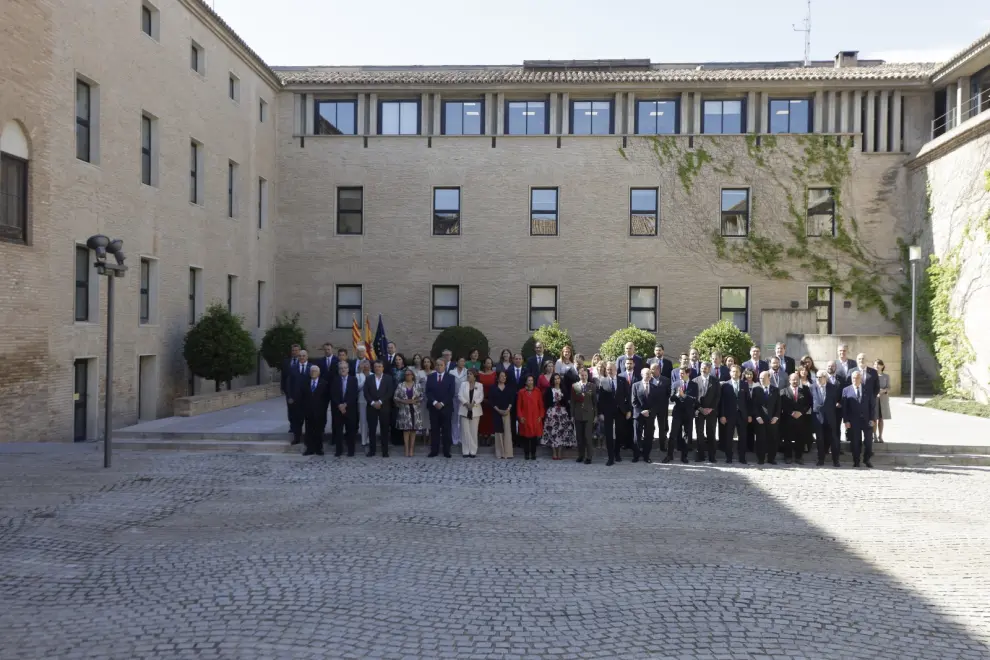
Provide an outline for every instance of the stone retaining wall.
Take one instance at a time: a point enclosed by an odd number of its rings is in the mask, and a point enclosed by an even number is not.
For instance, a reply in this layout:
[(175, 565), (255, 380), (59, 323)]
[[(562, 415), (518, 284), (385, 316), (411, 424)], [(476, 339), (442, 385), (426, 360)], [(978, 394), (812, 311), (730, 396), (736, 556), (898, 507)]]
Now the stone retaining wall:
[(174, 415), (181, 417), (190, 417), (235, 407), (245, 404), (254, 403), (281, 396), (280, 383), (273, 383), (246, 387), (228, 391), (214, 392), (191, 396), (175, 398), (174, 403)]

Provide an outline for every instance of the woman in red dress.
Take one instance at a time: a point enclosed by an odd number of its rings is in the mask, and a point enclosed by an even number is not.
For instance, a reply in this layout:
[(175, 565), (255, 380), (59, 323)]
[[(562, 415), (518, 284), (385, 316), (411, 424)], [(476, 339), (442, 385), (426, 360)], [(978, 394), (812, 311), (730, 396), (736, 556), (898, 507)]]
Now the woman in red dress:
[(489, 401), (491, 389), (495, 384), (497, 375), (494, 369), (493, 361), (490, 357), (486, 357), (482, 362), (481, 369), (477, 376), (477, 381), (482, 385), (484, 390), (483, 409), (483, 414), (480, 420), (479, 427), (479, 437), (485, 440), (486, 444), (491, 441), (494, 435), (494, 422), (495, 414)]
[(518, 420), (518, 435), (523, 445), (526, 460), (535, 460), (537, 445), (543, 433), (543, 421), (545, 413), (543, 395), (539, 389), (535, 388), (533, 375), (527, 375), (525, 379), (525, 387), (518, 392), (516, 402), (516, 408)]
[(550, 388), (551, 379), (555, 372), (555, 367), (554, 362), (549, 360), (543, 363), (543, 369), (542, 374), (540, 374), (536, 382), (536, 386), (542, 394), (543, 393)]

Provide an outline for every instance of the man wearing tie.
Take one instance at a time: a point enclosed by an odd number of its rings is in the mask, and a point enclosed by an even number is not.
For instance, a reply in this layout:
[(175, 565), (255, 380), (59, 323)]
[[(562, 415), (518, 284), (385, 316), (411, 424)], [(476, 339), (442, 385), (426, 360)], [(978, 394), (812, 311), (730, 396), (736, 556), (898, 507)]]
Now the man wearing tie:
[[(526, 377), (529, 373), (523, 363), (523, 358), (521, 353), (516, 353), (513, 358), (513, 364), (508, 371), (508, 379), (507, 384), (517, 391), (524, 387)], [(534, 378), (538, 376), (534, 374)]]
[[(858, 371), (862, 373), (861, 382), (864, 392), (875, 399), (879, 396), (879, 375), (876, 369), (867, 365), (865, 353), (859, 353), (856, 358), (856, 367), (850, 372), (850, 376), (854, 373)], [(878, 412), (878, 406), (873, 406), (874, 415)]]
[(337, 358), (334, 352), (333, 345), (329, 342), (325, 342), (322, 347), (324, 354), (325, 355), (315, 362), (320, 367), (321, 377), (327, 381), (334, 375), (338, 374), (336, 367)]
[(323, 436), (327, 420), (326, 397), (326, 384), (320, 377), (320, 367), (312, 363), (309, 367), (308, 377), (299, 379), (298, 395), (305, 425), (305, 449), (302, 456), (323, 455)]
[(745, 456), (747, 444), (747, 424), (751, 421), (750, 410), (750, 393), (748, 385), (744, 384), (740, 381), (741, 371), (739, 365), (732, 365), (730, 373), (730, 380), (722, 384), (720, 399), (720, 427), (719, 434), (726, 459), (726, 463), (732, 463), (732, 441), (734, 432), (738, 434), (738, 453), (739, 463), (747, 463)]
[(753, 402), (753, 416), (757, 422), (754, 426), (756, 434), (755, 448), (758, 464), (770, 463), (775, 465), (778, 445), (781, 411), (781, 401), (778, 388), (774, 387), (770, 382), (770, 372), (762, 372), (760, 376), (759, 385), (751, 390)]
[(535, 354), (526, 361), (526, 367), (529, 373), (533, 374), (537, 377), (542, 373), (543, 365), (549, 358), (544, 352), (544, 348), (542, 342), (536, 341), (534, 346)]
[(290, 404), (290, 430), (293, 436), (291, 444), (296, 445), (302, 442), (306, 411), (302, 403), (301, 392), (308, 384), (312, 364), (308, 362), (308, 352), (302, 348), (298, 353), (297, 365), (289, 371), (289, 390), (290, 394), (287, 400)]
[(384, 365), (388, 367), (389, 374), (394, 370), (395, 364), (394, 366), (395, 357), (397, 353), (396, 349), (396, 345), (392, 342), (388, 342), (387, 347), (387, 359)]
[(730, 368), (724, 364), (723, 361), (721, 352), (716, 349), (711, 352), (712, 375), (721, 383), (730, 380)]
[(817, 375), (817, 383), (812, 385), (813, 405), (813, 417), (814, 427), (817, 443), (817, 465), (823, 467), (826, 453), (831, 453), (833, 466), (839, 467), (839, 445), (837, 429), (838, 410), (841, 405), (841, 393), (836, 386), (829, 382), (827, 371), (820, 370)]
[(298, 371), (298, 359), (301, 348), (299, 344), (292, 344), (291, 349), (290, 357), (283, 360), (280, 370), (281, 384), (281, 392), (286, 398), (287, 412), (287, 416), (290, 423), (290, 433), (293, 427), (293, 402), (293, 383), (292, 385), (293, 374)]
[(786, 355), (786, 344), (783, 342), (777, 342), (775, 346), (775, 356), (779, 361), (781, 366), (787, 375), (795, 372), (796, 368), (794, 359)]
[(358, 399), (359, 395), (356, 375), (350, 373), (350, 366), (346, 359), (337, 362), (338, 368), (338, 375), (330, 379), (330, 407), (333, 414), (333, 422), (332, 431), (335, 444), (335, 456), (341, 457), (346, 442), (347, 455), (352, 458), (355, 453), (355, 441), (357, 434), (359, 418)]
[(798, 374), (794, 373), (789, 376), (789, 387), (783, 391), (781, 405), (784, 422), (783, 433), (785, 462), (789, 464), (793, 461), (799, 465), (803, 464), (802, 456), (811, 431), (810, 424), (810, 415), (813, 409), (813, 403), (808, 389), (800, 386)]
[(632, 397), (633, 385), (637, 382), (639, 377), (635, 371), (635, 363), (633, 358), (619, 358), (624, 362), (622, 371), (619, 375), (619, 379), (624, 382), (624, 391), (629, 400), (630, 415), (617, 418), (616, 427), (617, 439), (616, 462), (621, 462), (621, 448), (628, 448), (632, 450), (634, 459), (638, 459), (639, 451), (636, 441), (635, 422), (632, 412)]
[(664, 356), (664, 348), (663, 344), (657, 343), (654, 349), (654, 357), (652, 357), (647, 360), (647, 364), (651, 367), (655, 364), (660, 364), (660, 375), (667, 379), (671, 379), (673, 366), (671, 360)]
[[(696, 408), (699, 398), (699, 386), (690, 377), (691, 370), (690, 366), (681, 366), (681, 376), (670, 396), (670, 401), (674, 403), (670, 436), (668, 441), (666, 455), (662, 462), (667, 463), (672, 462), (675, 446), (681, 450), (681, 463), (688, 463), (688, 448), (690, 443)], [(699, 437), (699, 447), (701, 442)]]
[(854, 467), (860, 467), (861, 452), (865, 467), (872, 468), (871, 460), (872, 456), (875, 398), (869, 397), (862, 383), (862, 372), (856, 371), (851, 375), (852, 383), (843, 391), (842, 398), (844, 423), (851, 441)]
[(672, 384), (679, 380), (681, 377), (681, 372), (680, 367), (684, 367), (686, 366), (690, 368), (690, 379), (696, 378), (700, 373), (695, 370), (691, 364), (690, 358), (688, 353), (682, 353), (680, 356), (680, 361), (679, 368), (672, 371), (671, 380)]
[(779, 357), (775, 356), (770, 361), (769, 372), (771, 385), (779, 390), (786, 387), (789, 382), (789, 374), (795, 371), (787, 372), (782, 366)]
[[(665, 451), (667, 447), (667, 439), (669, 432), (669, 420), (668, 416), (669, 398), (672, 391), (672, 381), (662, 376), (660, 372), (660, 367), (659, 363), (655, 363), (650, 368), (651, 386), (659, 388), (662, 401), (662, 406), (657, 414), (656, 423), (657, 435), (659, 442), (659, 450)], [(690, 432), (687, 439), (690, 440)]]
[(701, 372), (701, 366), (700, 353), (697, 348), (691, 347), (689, 355), (689, 362), (693, 372), (692, 379), (697, 378)]
[(642, 368), (640, 374), (641, 380), (633, 384), (632, 393), (633, 416), (636, 421), (635, 428), (637, 444), (634, 448), (633, 464), (638, 462), (641, 456), (646, 463), (651, 463), (650, 454), (652, 447), (655, 429), (655, 419), (662, 411), (666, 416), (667, 400), (663, 395), (659, 386), (654, 386), (651, 382), (651, 374), (649, 368)]
[(632, 380), (635, 381), (639, 379), (641, 371), (643, 367), (643, 359), (635, 353), (635, 345), (631, 342), (627, 342), (624, 347), (624, 354), (618, 357), (618, 362), (619, 376), (623, 378), (626, 374), (626, 362), (631, 358), (633, 362)]
[(369, 440), (368, 458), (376, 455), (376, 438), (379, 434), (375, 432), (380, 429), (381, 447), (382, 457), (389, 457), (390, 423), (393, 397), (395, 388), (392, 377), (384, 373), (384, 363), (377, 359), (374, 363), (374, 373), (366, 378), (364, 386), (364, 396), (367, 403), (367, 420)]
[(702, 462), (706, 457), (709, 463), (715, 463), (716, 447), (716, 429), (721, 391), (721, 385), (717, 379), (712, 373), (712, 364), (708, 362), (703, 362), (701, 368), (701, 375), (694, 380), (698, 388), (698, 402), (697, 415), (695, 419), (695, 432), (697, 440), (697, 449), (695, 462)]
[(749, 369), (757, 376), (764, 371), (769, 370), (769, 365), (767, 361), (760, 359), (761, 349), (757, 346), (752, 346), (750, 350), (751, 359), (745, 362), (742, 366), (742, 370)]
[(446, 360), (442, 357), (437, 359), (435, 367), (435, 372), (428, 377), (425, 394), (429, 411), (432, 436), (431, 450), (427, 457), (437, 457), (442, 448), (444, 457), (450, 458), (452, 441), (451, 430), (451, 417), (454, 405), (455, 388), (456, 378), (448, 373)]
[(615, 363), (610, 361), (606, 366), (606, 377), (601, 379), (598, 392), (599, 396), (599, 412), (602, 416), (608, 456), (607, 466), (612, 466), (617, 461), (621, 461), (619, 450), (621, 445), (617, 440), (617, 434), (620, 433), (619, 425), (624, 424), (627, 419), (631, 418), (631, 392), (628, 388), (627, 381), (617, 376)]

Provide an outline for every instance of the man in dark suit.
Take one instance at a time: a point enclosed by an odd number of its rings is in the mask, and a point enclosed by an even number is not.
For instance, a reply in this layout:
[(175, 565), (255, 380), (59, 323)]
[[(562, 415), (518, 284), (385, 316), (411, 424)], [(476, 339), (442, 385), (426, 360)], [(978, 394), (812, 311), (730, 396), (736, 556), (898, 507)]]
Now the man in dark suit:
[[(659, 442), (659, 449), (666, 452), (667, 444), (667, 439), (669, 432), (669, 419), (668, 415), (669, 405), (669, 399), (672, 389), (672, 381), (662, 376), (660, 372), (660, 366), (658, 362), (650, 367), (651, 386), (660, 388), (663, 401), (662, 410), (657, 414), (656, 425), (657, 435)], [(688, 442), (690, 438), (690, 434), (688, 434)]]
[(552, 357), (544, 352), (543, 342), (537, 341), (534, 346), (535, 354), (527, 360), (525, 366), (529, 373), (533, 374), (537, 377), (542, 374), (543, 364), (547, 361), (553, 361)]
[(755, 421), (754, 428), (756, 436), (755, 448), (758, 464), (768, 462), (775, 465), (778, 448), (781, 410), (781, 403), (778, 389), (770, 383), (770, 372), (762, 372), (758, 386), (751, 389), (752, 407), (752, 415)]
[(786, 463), (792, 463), (792, 455), (794, 463), (803, 464), (803, 453), (811, 432), (811, 414), (813, 410), (813, 404), (810, 392), (807, 388), (800, 386), (798, 375), (794, 373), (789, 376), (789, 384), (787, 388), (781, 391), (781, 412), (784, 421), (783, 432), (783, 447)]
[(768, 361), (760, 359), (761, 351), (757, 345), (750, 348), (750, 360), (746, 361), (742, 366), (742, 370), (750, 369), (754, 372), (754, 377), (758, 377), (762, 372), (769, 369)]
[(775, 346), (775, 357), (779, 359), (781, 368), (784, 369), (788, 376), (796, 371), (796, 365), (794, 359), (786, 355), (786, 344), (783, 342), (777, 342)]
[(875, 397), (870, 397), (863, 386), (861, 371), (854, 371), (851, 377), (852, 383), (843, 391), (842, 398), (844, 423), (851, 441), (854, 467), (860, 467), (861, 452), (863, 461), (867, 468), (872, 468), (871, 460), (873, 451), (873, 433), (875, 413)]
[(289, 370), (288, 390), (290, 394), (287, 400), (290, 404), (290, 431), (293, 436), (292, 445), (299, 444), (303, 441), (303, 428), (305, 421), (305, 410), (301, 400), (300, 394), (303, 388), (308, 383), (313, 364), (308, 361), (308, 352), (304, 349), (300, 349), (298, 353), (297, 364)]
[(664, 345), (659, 343), (654, 347), (654, 357), (652, 357), (647, 360), (647, 364), (651, 367), (655, 364), (660, 364), (660, 375), (667, 379), (671, 379), (673, 366), (671, 360), (664, 356)]
[(632, 414), (632, 393), (633, 385), (639, 381), (640, 376), (635, 370), (635, 363), (634, 358), (620, 356), (619, 361), (626, 363), (622, 366), (616, 366), (619, 373), (618, 378), (623, 381), (625, 393), (629, 398), (630, 417), (623, 419), (618, 419), (616, 423), (617, 429), (617, 462), (621, 461), (621, 449), (626, 448), (631, 449), (634, 458), (638, 458), (639, 452), (636, 440), (635, 420)]
[(624, 354), (617, 357), (617, 367), (619, 377), (626, 377), (626, 362), (629, 358), (633, 360), (632, 380), (635, 381), (639, 379), (643, 366), (643, 359), (635, 353), (635, 345), (631, 342), (627, 342), (624, 347)]
[[(516, 353), (513, 357), (513, 365), (507, 371), (507, 385), (513, 388), (517, 392), (524, 387), (526, 378), (530, 373), (523, 362), (523, 357), (521, 353)], [(540, 373), (533, 373), (534, 378), (538, 378)]]
[(329, 380), (329, 386), (330, 408), (333, 413), (333, 421), (332, 430), (335, 447), (335, 456), (339, 457), (343, 454), (345, 443), (347, 448), (347, 455), (353, 457), (355, 453), (355, 439), (357, 435), (359, 420), (359, 388), (356, 376), (350, 373), (350, 366), (346, 359), (338, 361), (338, 375)]
[[(440, 452), (442, 447), (444, 457), (450, 458), (452, 438), (451, 431), (452, 415), (454, 411), (454, 403), (456, 378), (447, 372), (447, 364), (443, 357), (437, 359), (434, 373), (429, 376), (426, 383), (425, 393), (430, 419), (432, 437), (431, 444), (431, 450), (427, 457), (436, 457)], [(515, 404), (511, 409), (515, 410)]]
[(817, 376), (817, 383), (811, 386), (813, 402), (813, 423), (817, 444), (817, 465), (823, 467), (826, 453), (831, 453), (833, 465), (839, 468), (839, 445), (837, 429), (839, 410), (841, 403), (841, 391), (829, 381), (827, 372), (821, 369)]
[(732, 463), (732, 444), (733, 432), (738, 433), (738, 458), (740, 463), (746, 464), (745, 454), (747, 445), (747, 425), (750, 420), (750, 401), (748, 385), (740, 381), (741, 370), (738, 365), (733, 365), (730, 372), (730, 380), (722, 384), (720, 398), (720, 428), (719, 433), (726, 459), (726, 463)]
[(367, 407), (366, 415), (369, 437), (369, 449), (367, 453), (368, 458), (376, 455), (376, 439), (379, 434), (375, 432), (380, 430), (382, 456), (387, 458), (389, 454), (389, 443), (391, 430), (390, 423), (392, 408), (392, 399), (395, 389), (392, 377), (384, 373), (384, 363), (380, 360), (376, 360), (373, 365), (374, 373), (369, 375), (365, 381), (363, 391)]
[(702, 362), (701, 375), (692, 381), (698, 386), (698, 403), (695, 420), (695, 433), (697, 440), (697, 448), (695, 462), (700, 462), (706, 459), (711, 463), (715, 463), (716, 447), (716, 429), (719, 415), (718, 411), (721, 392), (721, 384), (712, 373), (711, 362)]
[(689, 360), (693, 373), (692, 379), (697, 378), (701, 372), (701, 363), (700, 352), (697, 348), (691, 347), (689, 354)]
[(305, 427), (305, 445), (304, 456), (317, 455), (323, 455), (323, 436), (327, 421), (326, 394), (326, 383), (320, 378), (320, 367), (312, 363), (309, 367), (309, 377), (297, 379), (297, 396), (302, 410)]
[(324, 355), (314, 361), (320, 368), (321, 379), (329, 382), (330, 378), (338, 373), (336, 366), (337, 358), (334, 352), (333, 345), (329, 342), (325, 342), (322, 347)]
[(638, 462), (641, 456), (646, 463), (651, 463), (650, 454), (652, 447), (655, 430), (656, 418), (661, 414), (666, 416), (669, 387), (665, 391), (661, 386), (653, 385), (649, 368), (643, 368), (640, 373), (641, 379), (632, 386), (632, 410), (635, 423), (636, 444), (634, 450), (633, 463)]
[(674, 386), (669, 398), (673, 405), (671, 429), (668, 441), (666, 455), (662, 463), (670, 463), (673, 458), (675, 446), (681, 451), (681, 463), (688, 463), (688, 450), (691, 438), (696, 409), (699, 399), (699, 386), (690, 378), (691, 366), (685, 365), (680, 368), (681, 376), (678, 382)]
[(712, 374), (720, 383), (730, 380), (730, 372), (729, 367), (725, 366), (720, 350), (714, 349), (711, 354)]
[(293, 427), (293, 420), (294, 416), (292, 398), (293, 391), (292, 386), (292, 380), (294, 373), (298, 372), (298, 359), (301, 348), (299, 344), (292, 344), (290, 351), (290, 357), (284, 359), (280, 367), (280, 382), (282, 395), (286, 397), (287, 415), (290, 425), (290, 433)]
[(387, 354), (383, 359), (383, 363), (387, 368), (389, 373), (392, 373), (395, 366), (395, 359), (397, 352), (395, 342), (388, 342), (387, 347)]
[(680, 368), (686, 366), (690, 367), (690, 379), (694, 379), (700, 375), (700, 372), (696, 371), (691, 365), (690, 358), (688, 353), (682, 353), (680, 356), (680, 360), (679, 367), (671, 372), (671, 382), (672, 384), (681, 378), (681, 373)]
[(779, 390), (787, 387), (789, 383), (789, 374), (795, 371), (787, 372), (781, 364), (779, 358), (775, 356), (770, 361), (769, 372), (771, 385)]
[(602, 416), (608, 456), (607, 466), (611, 466), (617, 461), (621, 461), (620, 451), (623, 440), (622, 434), (627, 420), (631, 419), (631, 393), (627, 381), (618, 377), (614, 362), (608, 362), (606, 368), (606, 377), (599, 380), (598, 399), (599, 412)]
[[(862, 373), (862, 386), (864, 393), (868, 393), (871, 398), (875, 400), (879, 394), (879, 375), (876, 369), (867, 365), (865, 353), (859, 353), (856, 358), (856, 366), (850, 373), (850, 384), (852, 373), (858, 371)], [(871, 407), (875, 416), (878, 412), (878, 406)], [(877, 421), (874, 416), (873, 421)]]
[(851, 373), (857, 366), (857, 362), (848, 356), (848, 344), (841, 344), (837, 349), (836, 370), (837, 377), (842, 380), (842, 387), (845, 388), (851, 384)]

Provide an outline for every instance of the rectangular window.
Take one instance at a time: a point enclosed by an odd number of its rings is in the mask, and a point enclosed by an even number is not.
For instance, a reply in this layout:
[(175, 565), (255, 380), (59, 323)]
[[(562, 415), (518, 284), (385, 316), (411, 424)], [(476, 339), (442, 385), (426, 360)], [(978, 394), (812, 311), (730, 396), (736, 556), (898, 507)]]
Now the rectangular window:
[(460, 235), (460, 187), (451, 187), (449, 188), (434, 188), (433, 235)]
[(263, 99), (259, 99), (259, 122), (263, 123), (267, 121), (268, 111), (268, 103)]
[(91, 86), (81, 80), (76, 80), (76, 158), (91, 163)]
[(152, 36), (152, 10), (147, 6), (142, 4), (141, 11), (141, 17), (142, 31), (149, 36)]
[(200, 162), (202, 155), (201, 145), (195, 141), (192, 141), (190, 151), (190, 202), (196, 204), (201, 204), (202, 194), (200, 176)]
[(812, 237), (835, 236), (835, 208), (833, 188), (808, 188), (807, 217), (807, 236)]
[(744, 102), (740, 100), (709, 100), (703, 102), (702, 133), (711, 134), (740, 134), (744, 132)]
[(538, 236), (556, 236), (558, 232), (558, 188), (531, 188), (531, 235)]
[(571, 101), (571, 110), (570, 133), (576, 135), (607, 135), (613, 133), (612, 114), (612, 101)]
[(27, 242), (27, 199), (28, 161), (19, 158), (6, 153), (0, 153), (0, 238), (12, 241), (21, 242)]
[(75, 322), (88, 322), (90, 317), (89, 306), (91, 268), (90, 259), (90, 250), (86, 247), (77, 245), (75, 252)]
[(787, 133), (810, 133), (812, 126), (812, 103), (810, 99), (770, 99), (769, 104), (769, 130), (770, 134)]
[(549, 122), (547, 101), (507, 101), (506, 106), (506, 118), (505, 133), (509, 135), (543, 135), (548, 134)]
[(747, 236), (749, 232), (749, 189), (721, 189), (721, 235), (728, 237), (738, 237)]
[(336, 327), (340, 329), (352, 328), (353, 319), (360, 319), (362, 315), (363, 305), (363, 296), (362, 285), (337, 285), (336, 290)]
[(268, 181), (264, 178), (260, 177), (258, 183), (258, 228), (262, 229), (267, 226), (268, 214), (268, 205), (269, 201), (268, 194)]
[(630, 236), (657, 236), (658, 230), (659, 188), (631, 188), (630, 193)]
[(363, 233), (363, 187), (342, 187), (337, 189), (337, 234), (350, 235), (359, 235)]
[(459, 325), (459, 286), (442, 286), (434, 285), (432, 291), (432, 329), (441, 329)]
[(149, 185), (153, 185), (152, 156), (152, 145), (153, 123), (152, 119), (146, 115), (142, 115), (141, 120), (141, 177), (142, 183)]
[(142, 32), (155, 40), (159, 40), (159, 22), (160, 16), (157, 8), (146, 0), (141, 7), (141, 26)]
[(235, 74), (231, 73), (229, 75), (229, 98), (239, 103), (240, 97), (240, 79)]
[(266, 315), (265, 311), (267, 302), (266, 297), (266, 282), (258, 280), (257, 285), (256, 313), (257, 316), (256, 327), (262, 329)]
[(484, 103), (481, 99), (474, 101), (444, 101), (441, 132), (444, 135), (482, 135), (484, 131)]
[(146, 324), (150, 322), (151, 314), (151, 265), (149, 260), (141, 258), (140, 263), (140, 324)]
[(227, 306), (228, 310), (232, 315), (235, 311), (236, 303), (236, 293), (237, 277), (233, 275), (228, 275), (227, 282)]
[(639, 100), (637, 104), (637, 112), (635, 120), (635, 134), (646, 135), (675, 134), (679, 132), (679, 102), (675, 100)]
[(831, 287), (809, 287), (808, 292), (808, 308), (816, 310), (817, 328), (818, 334), (833, 334), (833, 299)]
[(543, 326), (550, 326), (557, 318), (557, 286), (530, 286), (530, 295), (529, 326), (530, 331), (534, 331)]
[(420, 122), (420, 101), (379, 101), (378, 127), (380, 135), (418, 135)]
[(235, 196), (237, 167), (236, 163), (232, 161), (228, 161), (228, 202), (227, 207), (228, 217), (232, 218), (235, 217), (236, 207), (236, 200)]
[(191, 41), (190, 58), (190, 63), (191, 69), (201, 75), (205, 75), (205, 51), (199, 44), (194, 41)]
[(748, 297), (749, 291), (748, 287), (720, 287), (720, 319), (730, 321), (742, 332), (748, 332)]
[(315, 103), (315, 116), (316, 120), (315, 135), (356, 135), (357, 102), (353, 100), (332, 101), (318, 100)]
[(188, 307), (189, 319), (189, 324), (193, 325), (196, 323), (198, 311), (198, 293), (200, 270), (196, 268), (190, 268), (189, 273)]
[(655, 332), (657, 328), (657, 302), (658, 294), (657, 287), (629, 287), (629, 323), (640, 329)]

